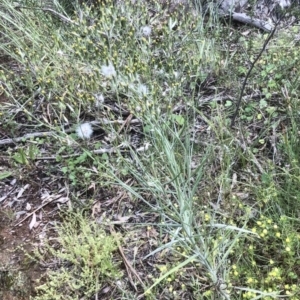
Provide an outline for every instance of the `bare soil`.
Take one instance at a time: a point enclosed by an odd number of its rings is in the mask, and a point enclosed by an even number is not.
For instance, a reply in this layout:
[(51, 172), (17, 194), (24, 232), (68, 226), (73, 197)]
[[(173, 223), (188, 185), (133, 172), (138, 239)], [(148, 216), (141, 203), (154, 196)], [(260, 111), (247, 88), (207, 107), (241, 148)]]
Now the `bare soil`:
[(0, 299), (9, 300), (26, 300), (35, 295), (35, 288), (38, 284), (37, 280), (45, 275), (47, 270), (41, 263), (29, 257), (26, 253), (30, 255), (42, 245), (44, 240), (49, 233), (56, 234), (51, 229), (51, 225), (55, 219), (59, 219), (57, 212), (57, 205), (49, 203), (40, 209), (42, 201), (41, 197), (35, 196), (30, 185), (14, 178), (10, 177), (0, 181)]

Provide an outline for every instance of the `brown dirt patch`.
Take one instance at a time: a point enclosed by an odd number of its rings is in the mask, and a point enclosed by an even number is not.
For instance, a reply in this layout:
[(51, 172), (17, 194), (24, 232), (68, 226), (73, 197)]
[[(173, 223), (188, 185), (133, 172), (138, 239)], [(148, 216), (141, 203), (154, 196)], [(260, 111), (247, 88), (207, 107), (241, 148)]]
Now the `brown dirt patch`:
[[(31, 193), (29, 187), (17, 201), (15, 201), (23, 187), (21, 183), (17, 184), (12, 184), (13, 181), (0, 182), (0, 195), (5, 197), (7, 195), (6, 199), (0, 204), (0, 295), (0, 299), (11, 300), (26, 300), (35, 295), (35, 288), (37, 285), (37, 279), (41, 278), (46, 271), (40, 264), (29, 257), (26, 253), (30, 254), (42, 244), (44, 239), (49, 232), (49, 224), (53, 221), (54, 217), (58, 218), (57, 211), (51, 203), (46, 205), (40, 209), (42, 201), (39, 197), (32, 198), (28, 197)], [(36, 211), (34, 218), (33, 211)], [(33, 226), (30, 230), (31, 224)]]

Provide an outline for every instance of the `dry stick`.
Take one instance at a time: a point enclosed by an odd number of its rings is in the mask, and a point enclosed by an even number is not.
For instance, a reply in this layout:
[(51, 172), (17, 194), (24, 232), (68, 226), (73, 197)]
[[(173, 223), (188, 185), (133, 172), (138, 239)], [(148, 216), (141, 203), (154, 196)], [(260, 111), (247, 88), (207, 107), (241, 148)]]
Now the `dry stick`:
[(52, 131), (48, 132), (38, 132), (26, 134), (24, 136), (15, 138), (9, 138), (1, 140), (0, 141), (0, 145), (15, 144), (13, 143), (21, 142), (27, 139), (39, 137), (53, 136), (54, 132)]
[[(37, 132), (25, 134), (25, 135), (21, 137), (11, 138), (0, 140), (0, 145), (15, 144), (13, 143), (21, 142), (27, 139), (38, 137), (55, 136), (53, 135), (58, 134), (54, 131), (49, 131), (47, 132)], [(118, 120), (111, 121), (104, 119), (100, 121), (94, 121), (88, 122), (93, 125), (100, 126), (103, 124), (122, 124), (121, 128), (122, 128), (129, 123), (132, 124), (140, 124), (141, 122), (140, 120), (131, 118), (129, 121), (127, 117), (126, 121)], [(63, 131), (66, 133), (74, 132), (76, 130), (71, 129), (67, 129)], [(0, 127), (1, 125), (3, 123), (0, 123)]]
[(263, 30), (267, 32), (271, 32), (272, 28), (272, 25), (262, 20), (253, 18), (244, 13), (233, 13), (232, 15), (232, 19), (245, 24), (249, 24), (259, 28), (259, 29)]
[(52, 9), (48, 8), (42, 8), (42, 11), (47, 12), (49, 12), (54, 15), (60, 18), (62, 21), (73, 24), (77, 25), (79, 24), (75, 22), (68, 18), (57, 12)]
[(59, 13), (54, 10), (50, 8), (45, 8), (31, 7), (27, 7), (18, 5), (18, 6), (13, 7), (16, 9), (26, 9), (37, 10), (41, 10), (45, 12), (48, 12), (56, 16), (62, 20), (64, 22), (73, 24), (77, 25), (79, 24), (75, 22)]
[(250, 69), (248, 71), (243, 83), (241, 91), (237, 104), (236, 109), (231, 121), (231, 127), (233, 127), (235, 123), (235, 120), (238, 114), (242, 98), (246, 85), (248, 79), (252, 70), (266, 48), (266, 47), (270, 41), (274, 34), (279, 23), (279, 20), (275, 25), (273, 29), (270, 33), (267, 39), (266, 39), (262, 48), (258, 55), (251, 65)]
[(119, 135), (125, 126), (126, 126), (128, 127), (133, 117), (133, 116), (131, 113), (123, 123), (119, 130), (118, 129), (118, 133)]
[[(34, 160), (55, 160), (59, 157), (60, 158), (66, 158), (77, 157), (83, 154), (83, 152), (79, 152), (74, 154), (57, 156), (56, 155), (52, 156), (39, 156), (32, 159)], [(91, 150), (88, 151), (94, 154), (100, 154), (109, 153), (109, 154), (117, 152), (117, 149), (121, 149), (121, 151), (126, 151), (126, 148), (121, 148), (122, 144), (120, 146), (116, 147), (100, 148), (101, 149)], [(142, 152), (147, 151), (150, 145), (149, 143), (146, 143), (145, 146), (139, 147), (141, 148), (136, 149), (137, 152)], [(6, 158), (6, 156), (0, 156), (0, 158)]]
[[(67, 159), (65, 158), (77, 157), (83, 154), (83, 152), (81, 152), (77, 153), (68, 155), (55, 156), (57, 155), (51, 156), (45, 156), (35, 157), (34, 160), (55, 160), (59, 157), (60, 158)], [(88, 151), (94, 154), (97, 154), (112, 153), (116, 152), (116, 148), (112, 147), (107, 147), (109, 148), (102, 148), (94, 150), (93, 150)]]
[(49, 204), (58, 199), (62, 196), (60, 195), (56, 197), (41, 205), (36, 209), (30, 213), (28, 214), (30, 215), (28, 215), (12, 227), (15, 227), (22, 223), (26, 220), (36, 212), (38, 211)]
[[(125, 255), (122, 247), (119, 242), (118, 238), (114, 229), (111, 225), (110, 227), (110, 231), (113, 236), (116, 237), (116, 243), (117, 241), (119, 251), (124, 261), (127, 272), (130, 278), (130, 274), (129, 270), (132, 272), (144, 288), (145, 288), (145, 285), (136, 271), (132, 266), (130, 262), (128, 260)], [(131, 283), (136, 291), (137, 291), (137, 289), (134, 283), (130, 280)]]

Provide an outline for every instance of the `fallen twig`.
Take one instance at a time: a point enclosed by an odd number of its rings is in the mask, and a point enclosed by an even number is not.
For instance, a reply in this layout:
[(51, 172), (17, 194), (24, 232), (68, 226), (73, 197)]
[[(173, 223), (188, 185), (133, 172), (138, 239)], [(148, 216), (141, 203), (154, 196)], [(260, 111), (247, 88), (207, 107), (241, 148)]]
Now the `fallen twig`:
[(131, 279), (131, 272), (136, 277), (143, 287), (143, 288), (147, 288), (136, 271), (128, 260), (125, 255), (122, 247), (116, 235), (116, 233), (113, 227), (111, 225), (110, 227), (110, 231), (113, 236), (116, 237), (116, 241), (118, 245), (118, 249), (124, 261), (127, 272), (132, 286), (133, 286), (137, 293), (137, 289), (134, 283)]
[(235, 120), (238, 114), (239, 110), (239, 109), (243, 95), (248, 79), (255, 65), (265, 50), (268, 44), (272, 38), (275, 33), (277, 27), (279, 23), (279, 20), (275, 25), (273, 29), (265, 41), (263, 46), (261, 50), (253, 62), (252, 62), (250, 67), (243, 82), (243, 83), (239, 97), (236, 105), (236, 109), (231, 120), (231, 127), (233, 127), (235, 123)]
[(38, 132), (26, 134), (24, 136), (15, 138), (9, 138), (1, 140), (0, 141), (0, 145), (5, 145), (12, 144), (16, 143), (21, 142), (27, 139), (39, 137), (53, 136), (54, 134), (54, 132), (52, 131), (48, 132)]
[(266, 22), (262, 20), (253, 18), (244, 13), (232, 13), (232, 15), (231, 15), (233, 20), (246, 24), (252, 25), (262, 30), (267, 32), (271, 32), (273, 28), (273, 26), (267, 22)]
[(41, 10), (45, 12), (48, 12), (54, 15), (60, 19), (64, 22), (73, 24), (78, 25), (80, 25), (79, 24), (72, 20), (68, 18), (54, 10), (50, 8), (43, 8), (35, 7), (31, 7), (21, 6), (20, 5), (13, 7), (16, 9), (24, 9), (37, 10)]
[(41, 205), (30, 213), (24, 218), (12, 227), (15, 227), (19, 225), (25, 221), (35, 213), (47, 205), (60, 198), (61, 198), (61, 195), (58, 196), (52, 199)]
[[(25, 134), (25, 135), (21, 137), (11, 138), (0, 140), (0, 145), (4, 145), (13, 144), (32, 138), (41, 137), (52, 136), (57, 135), (57, 132), (53, 131), (50, 131), (46, 132), (37, 132)], [(126, 119), (125, 121), (119, 120), (110, 121), (105, 119), (101, 120), (103, 121), (92, 121), (90, 122), (91, 124), (96, 126), (100, 126), (104, 124), (123, 124), (121, 128), (125, 126), (124, 125), (128, 124), (140, 124), (141, 122), (140, 120), (136, 119), (130, 120)], [(76, 131), (73, 129), (65, 129), (67, 130), (63, 130), (63, 132), (68, 133)]]
[[(56, 155), (50, 156), (36, 157), (33, 159), (38, 160), (55, 160), (59, 157), (60, 158), (66, 158), (77, 157), (81, 155), (82, 155), (83, 152), (79, 152), (81, 153), (77, 153), (68, 155), (62, 155), (60, 156)], [(107, 148), (103, 148), (94, 150), (90, 150), (88, 151), (94, 154), (97, 154), (112, 153), (117, 151), (117, 148), (113, 147), (109, 147)]]

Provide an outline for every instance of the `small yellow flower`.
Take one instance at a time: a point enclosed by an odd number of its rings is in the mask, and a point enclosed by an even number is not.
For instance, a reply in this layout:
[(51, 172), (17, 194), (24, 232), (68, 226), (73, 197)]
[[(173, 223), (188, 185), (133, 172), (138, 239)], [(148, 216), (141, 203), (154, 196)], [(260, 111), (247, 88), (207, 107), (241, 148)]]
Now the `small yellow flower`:
[(253, 278), (251, 276), (249, 279), (248, 277), (247, 283), (253, 283)]
[(167, 269), (167, 267), (166, 266), (163, 266), (159, 267), (159, 268), (161, 272), (165, 272)]
[(206, 221), (210, 220), (210, 216), (207, 214), (205, 214), (204, 217), (205, 217), (205, 221)]
[(293, 284), (291, 288), (292, 288), (293, 292), (294, 291), (297, 289), (297, 285)]
[(277, 267), (275, 268), (274, 269), (274, 274), (276, 275), (280, 273), (280, 271)]
[(285, 249), (288, 253), (289, 251), (290, 253), (291, 249), (290, 247), (286, 247)]
[(276, 237), (280, 238), (279, 237), (281, 236), (280, 232), (276, 232), (275, 236), (276, 234)]

